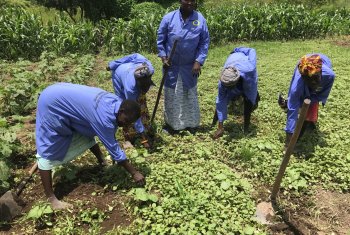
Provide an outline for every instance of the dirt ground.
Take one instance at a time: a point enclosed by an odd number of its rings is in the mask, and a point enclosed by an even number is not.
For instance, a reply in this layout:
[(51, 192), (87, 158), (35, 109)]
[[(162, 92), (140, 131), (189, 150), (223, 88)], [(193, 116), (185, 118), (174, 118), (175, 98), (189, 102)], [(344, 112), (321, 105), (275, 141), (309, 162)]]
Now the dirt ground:
[[(58, 198), (62, 198), (67, 202), (72, 203), (74, 206), (72, 210), (67, 212), (60, 212), (52, 216), (52, 222), (57, 224), (56, 218), (64, 218), (62, 213), (67, 214), (71, 219), (85, 211), (90, 211), (96, 209), (101, 212), (103, 212), (104, 217), (103, 222), (100, 223), (101, 228), (100, 233), (102, 234), (116, 227), (120, 226), (124, 227), (130, 225), (132, 221), (131, 217), (128, 213), (124, 205), (126, 198), (111, 190), (96, 184), (87, 182), (88, 183), (73, 183), (69, 185), (62, 183), (56, 183), (55, 192)], [(51, 234), (53, 228), (45, 227), (41, 227), (29, 220), (21, 220), (25, 217), (18, 216), (12, 223), (5, 226), (0, 226), (0, 234)], [(44, 193), (38, 173), (34, 177), (34, 179), (21, 195), (21, 197), (26, 204), (23, 208), (23, 215), (27, 214), (36, 202), (40, 201), (44, 201)], [(89, 224), (81, 223), (81, 228), (88, 230)]]
[[(350, 235), (350, 193), (341, 193), (332, 191), (328, 191), (318, 187), (312, 195), (313, 196), (306, 196), (290, 198), (285, 197), (281, 191), (279, 195), (282, 197), (278, 200), (278, 206), (283, 209), (283, 213), (276, 216), (267, 218), (269, 221), (273, 221), (272, 225), (269, 226), (269, 234), (280, 235), (291, 235), (295, 234), (308, 235)], [(254, 196), (257, 200), (257, 205), (266, 207), (267, 201), (270, 195), (269, 188), (263, 185), (260, 185)]]
[(310, 235), (324, 235), (328, 234), (339, 235), (350, 235), (350, 193), (345, 193), (333, 192), (318, 188), (314, 194), (309, 198), (304, 197), (288, 203), (288, 204), (293, 205), (286, 209), (286, 214), (289, 218), (293, 226), (295, 226), (301, 234)]
[(350, 47), (350, 35), (346, 35), (348, 36), (344, 36), (340, 37), (340, 39), (335, 40), (332, 42), (336, 45), (346, 47)]

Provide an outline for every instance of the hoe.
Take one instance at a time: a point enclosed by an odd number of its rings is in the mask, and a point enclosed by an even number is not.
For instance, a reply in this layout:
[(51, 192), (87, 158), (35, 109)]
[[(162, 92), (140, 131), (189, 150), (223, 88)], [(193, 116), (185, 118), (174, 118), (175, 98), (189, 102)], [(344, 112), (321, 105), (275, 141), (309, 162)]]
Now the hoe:
[(0, 199), (0, 222), (8, 222), (12, 220), (13, 218), (21, 213), (22, 207), (25, 203), (23, 201), (19, 199), (19, 196), (28, 182), (31, 178), (33, 174), (36, 170), (37, 170), (38, 166), (36, 162), (31, 168), (29, 172), (29, 176), (25, 177), (21, 182), (17, 188), (15, 192), (14, 192), (10, 190), (5, 193)]
[(310, 99), (305, 99), (302, 107), (300, 111), (299, 117), (293, 134), (286, 150), (284, 156), (274, 183), (269, 202), (262, 202), (257, 205), (256, 216), (257, 221), (263, 224), (272, 224), (270, 221), (274, 214), (274, 209), (278, 210), (277, 199), (277, 195), (279, 191), (281, 182), (288, 164), (290, 157), (293, 152), (295, 145), (297, 141), (307, 114), (308, 109), (311, 101)]

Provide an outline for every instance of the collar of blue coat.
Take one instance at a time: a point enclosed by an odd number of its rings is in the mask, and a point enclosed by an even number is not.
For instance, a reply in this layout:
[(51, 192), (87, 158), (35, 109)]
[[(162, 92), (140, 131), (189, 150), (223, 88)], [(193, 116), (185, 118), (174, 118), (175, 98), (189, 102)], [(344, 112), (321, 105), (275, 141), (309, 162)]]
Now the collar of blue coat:
[[(200, 20), (199, 22), (198, 12), (195, 10), (193, 10), (193, 11), (189, 17), (183, 22), (192, 22), (191, 24), (194, 26), (200, 26)], [(177, 11), (177, 14), (178, 12), (180, 18), (183, 20), (182, 15), (180, 9), (180, 7)]]

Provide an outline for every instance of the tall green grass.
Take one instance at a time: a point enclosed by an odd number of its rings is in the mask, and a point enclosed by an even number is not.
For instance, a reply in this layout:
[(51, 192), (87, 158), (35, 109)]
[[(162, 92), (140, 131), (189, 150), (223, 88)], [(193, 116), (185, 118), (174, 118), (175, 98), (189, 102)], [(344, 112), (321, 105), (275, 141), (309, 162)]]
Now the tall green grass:
[(330, 35), (346, 34), (350, 32), (349, 23), (350, 25), (349, 11), (343, 8), (338, 10), (331, 9), (327, 11), (315, 10), (310, 10), (302, 5), (274, 4), (270, 5), (266, 4), (260, 5), (243, 5), (239, 7), (222, 7), (209, 9), (204, 11), (210, 31), (212, 42), (239, 40), (285, 40), (301, 38), (318, 38)]
[(46, 38), (47, 34), (47, 29), (43, 27), (43, 25), (40, 17), (30, 13), (21, 8), (5, 8), (0, 11), (0, 48), (2, 48), (0, 51), (0, 58), (7, 59), (17, 59), (19, 58), (34, 59), (38, 58), (44, 49), (47, 44)]
[(213, 0), (205, 0), (202, 5), (203, 7), (208, 8), (215, 8), (225, 6), (236, 5), (237, 3), (254, 4), (258, 3), (261, 4), (276, 4), (285, 3), (289, 4), (298, 5), (302, 4), (302, 5), (310, 7), (323, 8), (340, 8), (344, 7), (346, 8), (350, 8), (350, 1), (346, 0), (321, 0), (317, 1), (311, 0), (293, 0), (295, 1), (287, 0), (219, 0), (221, 1)]
[[(36, 60), (44, 50), (58, 54), (73, 53), (94, 53), (98, 51), (104, 51), (108, 53), (117, 52), (125, 53), (139, 51), (156, 52), (156, 32), (164, 13), (160, 11), (134, 18), (128, 21), (120, 19), (104, 20), (94, 24), (89, 21), (82, 21), (75, 23), (64, 14), (56, 14), (56, 20), (44, 24), (41, 17), (30, 13), (22, 8), (2, 8), (0, 12), (0, 47), (5, 49), (0, 52), (0, 58), (14, 60), (21, 58)], [(342, 9), (312, 10), (301, 5), (279, 4), (257, 4), (255, 5), (240, 5), (203, 9), (202, 12), (207, 20), (212, 44), (241, 40), (282, 40), (314, 38), (319, 38), (332, 35), (350, 34), (350, 10)]]

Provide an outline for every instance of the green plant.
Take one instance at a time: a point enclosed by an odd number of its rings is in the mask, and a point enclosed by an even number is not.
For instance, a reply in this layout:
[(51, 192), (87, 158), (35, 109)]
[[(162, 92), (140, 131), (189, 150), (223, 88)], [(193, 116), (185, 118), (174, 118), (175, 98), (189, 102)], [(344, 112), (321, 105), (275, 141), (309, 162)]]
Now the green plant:
[(81, 234), (83, 233), (83, 229), (78, 226), (78, 224), (77, 219), (75, 215), (70, 214), (62, 217), (57, 222), (53, 230), (55, 234), (60, 234), (64, 235), (69, 234)]
[(0, 161), (0, 192), (1, 194), (10, 187), (9, 186), (8, 180), (10, 176), (10, 170), (6, 163), (4, 161)]
[(134, 0), (105, 0), (99, 1), (99, 4), (95, 4), (95, 2), (90, 0), (85, 0), (67, 1), (61, 0), (63, 1), (43, 0), (36, 0), (36, 2), (50, 8), (53, 7), (59, 10), (64, 11), (72, 18), (70, 19), (76, 19), (73, 17), (77, 14), (78, 10), (84, 19), (88, 19), (95, 22), (102, 19), (108, 19), (112, 17), (122, 18), (126, 18), (128, 17), (132, 7), (135, 2)]
[(28, 213), (25, 219), (32, 220), (36, 223), (36, 227), (41, 228), (48, 226), (50, 227), (54, 225), (53, 224), (52, 221), (54, 213), (51, 207), (48, 203), (39, 203), (31, 209)]
[(89, 225), (89, 234), (100, 234), (100, 224), (106, 217), (105, 213), (95, 208), (96, 209), (90, 209), (82, 210), (81, 209), (79, 218), (82, 223), (90, 224)]
[(31, 59), (36, 60), (44, 49), (47, 44), (45, 40), (45, 29), (42, 25), (40, 17), (35, 15), (31, 14), (22, 8), (18, 7), (5, 7), (0, 9), (0, 46), (2, 49), (0, 52), (0, 58), (12, 60), (16, 60), (19, 58)]
[(32, 95), (35, 94), (35, 90), (37, 86), (38, 78), (38, 74), (30, 72), (25, 72), (20, 74), (16, 74), (14, 79), (9, 82), (6, 87), (1, 88), (2, 93), (0, 97), (0, 105), (3, 109), (2, 108), (2, 112), (8, 115), (25, 115), (29, 113), (35, 107), (35, 103), (38, 98)]
[(47, 40), (51, 42), (46, 45), (48, 50), (56, 53), (62, 55), (68, 53), (76, 53), (78, 52), (82, 54), (86, 53), (93, 52), (97, 49), (98, 45), (98, 32), (93, 23), (89, 21), (85, 21), (72, 24), (68, 18), (61, 15), (56, 22), (49, 22), (47, 28), (47, 35), (46, 33)]
[[(228, 169), (224, 167), (218, 162), (211, 160), (198, 159), (194, 155), (194, 159), (183, 160), (179, 163), (175, 164), (164, 163), (158, 162), (152, 169), (151, 174), (147, 177), (162, 195), (162, 199), (160, 205), (152, 204), (150, 206), (141, 208), (136, 211), (142, 218), (136, 221), (139, 231), (151, 231), (155, 233), (182, 233), (186, 232), (191, 233), (236, 232), (243, 231), (242, 224), (251, 223), (250, 218), (254, 210), (249, 197), (249, 191), (252, 188), (248, 182), (241, 180)], [(240, 210), (239, 218), (235, 213)], [(188, 223), (181, 223), (184, 221), (188, 221)], [(195, 168), (191, 167), (193, 165), (197, 166)]]
[(156, 194), (149, 193), (148, 194), (144, 188), (136, 188), (129, 191), (128, 195), (133, 195), (135, 201), (147, 202), (148, 201), (153, 202), (157, 202), (158, 200), (158, 198)]
[(8, 129), (2, 128), (0, 128), (0, 149), (1, 147), (0, 155), (0, 159), (2, 159), (2, 160), (7, 158), (12, 154), (13, 146), (15, 145), (16, 141), (16, 133), (12, 132)]
[[(231, 233), (240, 234), (267, 234), (269, 229), (253, 220), (256, 202), (262, 192), (267, 195), (267, 190), (272, 186), (283, 157), (285, 113), (281, 111), (276, 102), (276, 93), (288, 91), (291, 77), (297, 61), (307, 52), (318, 51), (330, 56), (336, 73), (336, 79), (325, 107), (320, 107), (318, 126), (316, 130), (305, 134), (298, 144), (302, 151), (293, 154), (282, 182), (280, 197), (287, 209), (293, 209), (299, 205), (286, 199), (298, 197), (301, 201), (310, 200), (308, 196), (314, 192), (316, 187), (339, 192), (350, 192), (350, 157), (348, 149), (350, 142), (350, 133), (346, 127), (350, 125), (347, 111), (350, 104), (350, 96), (346, 91), (350, 89), (348, 36), (324, 39), (283, 41), (251, 41), (228, 43), (221, 46), (212, 46), (198, 82), (198, 94), (201, 113), (201, 127), (194, 136), (186, 131), (174, 136), (167, 136), (158, 131), (153, 151), (149, 152), (136, 144), (134, 149), (126, 150), (127, 156), (146, 177), (145, 189), (133, 189), (132, 177), (116, 164), (98, 172), (89, 171), (88, 176), (76, 178), (77, 169), (82, 173), (80, 164), (89, 168), (97, 162), (91, 154), (75, 161), (76, 168), (70, 176), (72, 181), (87, 185), (93, 185), (94, 189), (84, 196), (79, 192), (68, 193), (67, 199), (80, 201), (73, 204), (80, 209), (62, 213), (55, 213), (54, 226), (40, 232), (60, 234), (100, 234), (105, 232), (105, 224), (114, 221), (114, 215), (125, 209), (127, 214), (132, 214), (132, 224), (107, 231), (111, 234), (223, 234)], [(220, 140), (213, 141), (210, 136), (216, 129), (210, 125), (215, 107), (218, 76), (226, 58), (235, 46), (254, 47), (258, 56), (259, 88), (262, 99), (257, 110), (252, 114), (252, 132), (247, 135), (243, 133), (240, 114), (230, 115), (225, 125), (225, 134)], [(12, 80), (31, 72), (38, 75), (34, 93), (50, 84), (57, 81), (72, 81), (90, 85), (94, 83), (107, 90), (112, 90), (109, 74), (95, 73), (92, 68), (103, 68), (106, 61), (123, 56), (112, 50), (114, 58), (94, 55), (67, 54), (63, 57), (47, 51), (41, 57), (37, 63), (20, 60), (16, 62), (0, 61), (0, 78), (4, 88)], [(0, 158), (10, 170), (11, 176), (6, 182), (11, 184), (12, 177), (16, 182), (23, 171), (12, 165), (8, 165), (8, 160), (22, 161), (19, 155), (15, 136), (25, 117), (10, 117), (5, 112), (0, 120), (0, 149), (4, 149), (5, 155)], [(161, 63), (156, 54), (141, 52), (152, 61), (155, 68), (154, 80), (158, 85), (161, 78)], [(28, 234), (37, 232), (32, 224), (32, 220), (25, 220), (19, 225), (28, 228)], [(149, 96), (150, 108), (154, 103), (158, 89), (150, 89)], [(98, 197), (102, 197), (109, 203), (101, 209), (102, 205), (96, 203)], [(159, 114), (154, 125), (161, 130), (162, 118)], [(158, 201), (149, 200), (149, 194), (156, 194)], [(5, 133), (11, 133), (8, 140), (1, 140)], [(12, 225), (16, 230), (19, 223), (17, 219)], [(97, 83), (96, 76), (106, 77)], [(117, 140), (123, 139), (118, 131)], [(346, 12), (338, 11), (342, 18)], [(112, 28), (109, 35), (119, 37), (114, 34)], [(35, 114), (30, 110), (33, 120)], [(135, 190), (140, 192), (136, 198)], [(32, 196), (28, 191), (25, 195)], [(22, 88), (19, 82), (17, 87)], [(113, 21), (115, 26), (119, 23)], [(132, 44), (125, 47), (131, 48)]]
[(77, 178), (77, 174), (79, 170), (79, 168), (72, 164), (65, 164), (64, 166), (60, 166), (54, 169), (53, 174), (53, 178), (58, 179), (62, 180), (60, 181), (65, 181), (67, 182), (75, 180)]

